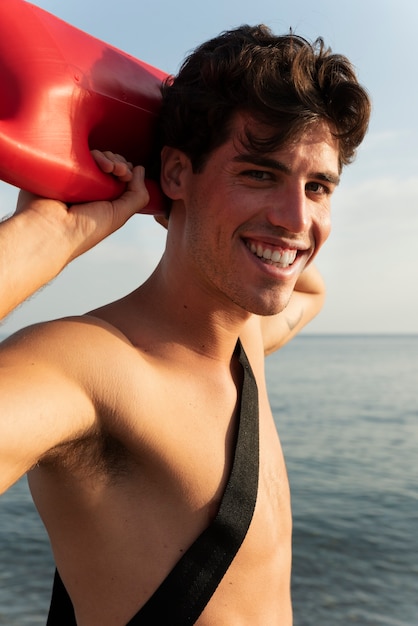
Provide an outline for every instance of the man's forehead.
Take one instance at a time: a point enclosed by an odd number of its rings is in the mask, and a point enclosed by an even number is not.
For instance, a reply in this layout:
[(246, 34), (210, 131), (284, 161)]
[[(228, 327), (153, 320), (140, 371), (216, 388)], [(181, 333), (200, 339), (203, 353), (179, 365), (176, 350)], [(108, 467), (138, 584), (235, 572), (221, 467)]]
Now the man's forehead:
[(334, 129), (331, 123), (324, 119), (314, 120), (299, 128), (295, 127), (294, 131), (286, 132), (285, 126), (270, 124), (247, 112), (243, 112), (239, 111), (232, 116), (230, 126), (230, 139), (245, 141), (246, 137), (250, 135), (262, 141), (285, 133), (289, 138), (283, 145), (290, 145), (298, 143), (303, 136), (304, 140), (314, 139), (320, 133), (324, 135), (324, 140), (335, 145), (336, 141), (333, 131)]
[[(339, 141), (333, 133), (333, 127), (327, 120), (314, 121), (288, 135), (281, 134), (281, 128), (261, 122), (248, 113), (237, 113), (231, 120), (229, 139), (238, 155), (258, 155), (271, 156), (278, 152), (291, 152), (296, 149), (302, 144), (309, 146), (322, 145), (324, 152), (327, 152), (328, 156), (335, 155), (336, 167), (336, 176), (340, 173), (339, 158)], [(277, 139), (277, 144), (274, 143), (274, 138), (286, 136), (285, 141)]]
[(248, 147), (248, 137), (254, 138), (261, 146), (265, 141), (268, 146), (268, 140), (277, 137), (286, 137), (286, 141), (278, 142), (277, 148), (290, 147), (293, 145), (297, 145), (300, 141), (316, 143), (321, 136), (324, 142), (329, 144), (338, 150), (339, 146), (338, 140), (335, 136), (332, 124), (326, 120), (322, 119), (315, 120), (299, 128), (295, 127), (293, 131), (285, 128), (279, 125), (275, 126), (259, 120), (254, 116), (247, 113), (238, 112), (231, 118), (229, 138), (235, 142), (239, 142), (244, 146)]

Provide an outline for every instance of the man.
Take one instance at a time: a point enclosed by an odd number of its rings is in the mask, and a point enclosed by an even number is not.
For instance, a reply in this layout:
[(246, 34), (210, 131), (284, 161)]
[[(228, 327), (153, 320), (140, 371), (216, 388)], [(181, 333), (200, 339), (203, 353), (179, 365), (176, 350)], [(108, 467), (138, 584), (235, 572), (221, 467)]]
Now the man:
[[(275, 37), (266, 27), (241, 27), (202, 45), (184, 64), (178, 76), (164, 87), (160, 135), (162, 189), (171, 202), (166, 249), (158, 266), (146, 282), (126, 297), (83, 317), (59, 320), (24, 330), (4, 343), (0, 355), (0, 474), (4, 490), (27, 471), (34, 500), (49, 534), (58, 570), (49, 621), (49, 625), (114, 626), (129, 624), (270, 625), (289, 626), (292, 622), (290, 594), (291, 522), (289, 489), (283, 457), (268, 402), (263, 369), (265, 341), (272, 350), (298, 330), (311, 316), (303, 307), (310, 299), (309, 277), (316, 278), (311, 263), (330, 232), (330, 200), (344, 164), (350, 162), (366, 131), (371, 105), (346, 58), (330, 54), (319, 40), (314, 46), (293, 35)], [(147, 201), (142, 168), (131, 171), (116, 158), (103, 156), (102, 167), (129, 180), (127, 192), (116, 202), (67, 207), (56, 202), (22, 196), (17, 216), (3, 224), (2, 267), (17, 247), (23, 251), (15, 269), (18, 285), (2, 305), (4, 314), (69, 262), (122, 224)], [(281, 310), (298, 322), (283, 338)], [(10, 294), (9, 267), (1, 271), (5, 294)]]

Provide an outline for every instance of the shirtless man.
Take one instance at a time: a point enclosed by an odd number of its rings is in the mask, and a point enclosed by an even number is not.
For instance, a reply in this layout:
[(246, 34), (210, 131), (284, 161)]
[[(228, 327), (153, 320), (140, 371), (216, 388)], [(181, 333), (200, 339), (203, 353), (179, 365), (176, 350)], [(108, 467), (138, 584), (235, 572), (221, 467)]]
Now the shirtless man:
[[(289, 489), (282, 453), (268, 401), (264, 375), (265, 341), (272, 350), (309, 320), (309, 277), (316, 279), (310, 265), (330, 232), (330, 199), (344, 164), (349, 162), (367, 130), (370, 104), (348, 61), (292, 35), (276, 38), (266, 29), (244, 27), (204, 44), (189, 58), (176, 79), (164, 87), (161, 132), (161, 187), (171, 203), (166, 249), (156, 270), (145, 283), (127, 297), (82, 317), (54, 321), (26, 329), (5, 341), (0, 352), (0, 481), (4, 490), (27, 471), (33, 498), (48, 531), (58, 571), (49, 625), (107, 626), (153, 624), (215, 626), (290, 626), (292, 619), (290, 594), (291, 522)], [(0, 269), (3, 315), (71, 261), (118, 227), (148, 201), (141, 167), (129, 172), (111, 157), (109, 169), (129, 180), (127, 192), (116, 202), (72, 206), (22, 195), (17, 214), (0, 226)], [(281, 310), (299, 320), (292, 331), (283, 335)], [(16, 249), (22, 250), (9, 278), (10, 262)], [(228, 564), (230, 542), (236, 549)], [(186, 566), (176, 575), (185, 558)]]

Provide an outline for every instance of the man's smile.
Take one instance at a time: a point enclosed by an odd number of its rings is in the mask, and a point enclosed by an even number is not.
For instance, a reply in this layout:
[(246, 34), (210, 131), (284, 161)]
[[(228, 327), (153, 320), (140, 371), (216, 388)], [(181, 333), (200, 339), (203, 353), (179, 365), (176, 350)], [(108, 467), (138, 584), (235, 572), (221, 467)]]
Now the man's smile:
[(252, 241), (246, 241), (246, 245), (251, 252), (268, 264), (275, 265), (281, 268), (286, 268), (293, 264), (299, 251), (295, 249), (290, 249), (274, 248), (266, 244), (262, 244), (261, 242), (255, 243)]

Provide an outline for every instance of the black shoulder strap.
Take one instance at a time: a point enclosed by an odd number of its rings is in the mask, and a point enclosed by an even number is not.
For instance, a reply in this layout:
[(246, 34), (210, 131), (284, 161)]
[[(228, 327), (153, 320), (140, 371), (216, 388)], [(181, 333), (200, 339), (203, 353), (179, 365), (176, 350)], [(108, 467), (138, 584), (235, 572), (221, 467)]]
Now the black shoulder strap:
[(244, 376), (242, 388), (239, 424), (234, 458), (230, 477), (224, 493), (218, 513), (212, 523), (197, 539), (187, 551), (153, 595), (137, 614), (128, 622), (127, 626), (184, 626), (195, 623), (213, 594), (233, 560), (243, 541), (250, 525), (255, 507), (258, 489), (259, 453), (258, 394), (256, 382), (244, 350), (239, 342), (237, 349)]
[(54, 579), (52, 595), (46, 626), (77, 626), (73, 606), (68, 593), (60, 577), (58, 570), (56, 568)]
[[(218, 586), (243, 542), (251, 522), (255, 507), (258, 489), (259, 454), (258, 395), (256, 382), (244, 350), (239, 342), (237, 346), (239, 360), (243, 370), (243, 382), (241, 394), (240, 413), (235, 451), (231, 473), (217, 515), (211, 524), (196, 540), (147, 602), (129, 622), (126, 626), (184, 626), (195, 623)], [(71, 601), (57, 571), (55, 575), (53, 594), (47, 626), (76, 626)]]

